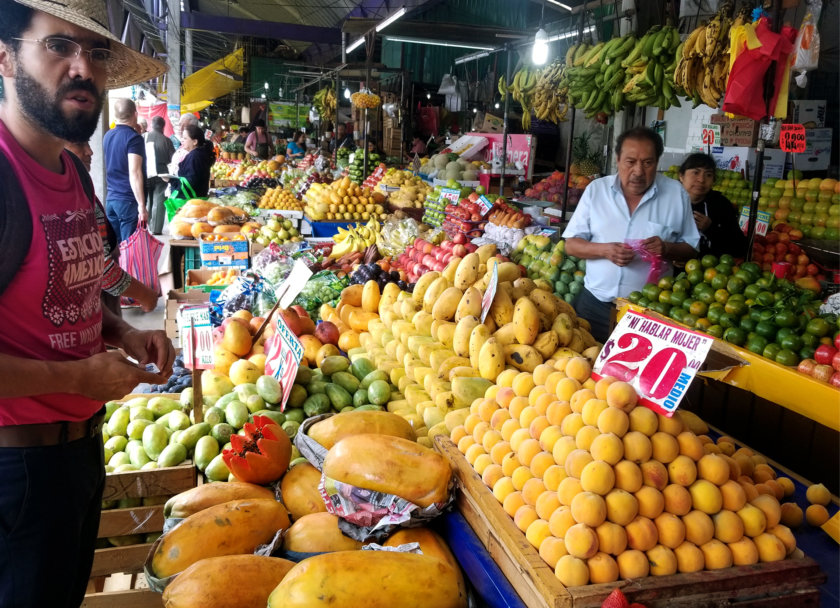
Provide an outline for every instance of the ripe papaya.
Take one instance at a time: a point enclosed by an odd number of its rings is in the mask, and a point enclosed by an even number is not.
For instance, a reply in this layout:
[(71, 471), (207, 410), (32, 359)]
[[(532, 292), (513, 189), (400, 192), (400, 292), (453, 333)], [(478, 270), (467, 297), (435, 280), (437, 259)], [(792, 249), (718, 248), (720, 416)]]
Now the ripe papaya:
[(363, 543), (343, 534), (338, 525), (338, 517), (330, 513), (324, 512), (305, 515), (296, 521), (285, 533), (283, 537), (283, 548), (287, 551), (303, 553), (318, 553), (338, 551), (347, 551), (361, 549)]
[(341, 413), (330, 417), (316, 423), (309, 428), (308, 435), (328, 450), (334, 446), (339, 440), (351, 435), (367, 433), (390, 435), (413, 441), (415, 437), (414, 431), (406, 420), (400, 416), (389, 412), (368, 411), (358, 412), (354, 411)]
[(320, 472), (312, 465), (307, 462), (302, 462), (292, 467), (283, 477), (281, 483), (281, 496), (284, 504), (288, 510), (292, 520), (296, 520), (308, 514), (327, 511), (318, 488), (321, 476)]

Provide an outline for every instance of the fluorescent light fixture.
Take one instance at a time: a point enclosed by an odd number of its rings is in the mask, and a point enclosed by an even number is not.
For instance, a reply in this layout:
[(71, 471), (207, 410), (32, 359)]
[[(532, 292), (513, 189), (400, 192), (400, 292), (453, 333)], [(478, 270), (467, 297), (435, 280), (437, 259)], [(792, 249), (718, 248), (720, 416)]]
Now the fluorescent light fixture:
[(476, 49), (479, 50), (488, 51), (495, 50), (495, 47), (484, 45), (436, 40), (421, 38), (413, 38), (386, 36), (385, 40), (392, 42), (396, 42), (418, 44), (456, 48)]
[(546, 0), (550, 3), (565, 9), (566, 10), (570, 12), (573, 12), (573, 8), (570, 6), (558, 1), (559, 0)]
[[(546, 42), (553, 42), (570, 38), (577, 36), (577, 32), (567, 32), (553, 36), (549, 37)], [(585, 34), (593, 32), (595, 30), (594, 26), (589, 26), (584, 29), (582, 33)]]
[(377, 25), (376, 25), (375, 29), (378, 33), (400, 18), (406, 14), (406, 8), (404, 7), (397, 11)]
[(459, 65), (471, 61), (486, 57), (490, 55), (490, 51), (479, 51), (469, 55), (463, 56), (455, 59), (454, 64)]
[(235, 81), (240, 82), (244, 79), (242, 76), (231, 71), (227, 69), (215, 69), (215, 73)]
[(548, 37), (544, 29), (540, 28), (537, 32), (532, 50), (532, 62), (536, 65), (543, 65), (547, 62), (549, 50), (548, 45)]
[(365, 39), (364, 37), (358, 39), (349, 45), (346, 49), (346, 53), (350, 53), (356, 49), (364, 43)]

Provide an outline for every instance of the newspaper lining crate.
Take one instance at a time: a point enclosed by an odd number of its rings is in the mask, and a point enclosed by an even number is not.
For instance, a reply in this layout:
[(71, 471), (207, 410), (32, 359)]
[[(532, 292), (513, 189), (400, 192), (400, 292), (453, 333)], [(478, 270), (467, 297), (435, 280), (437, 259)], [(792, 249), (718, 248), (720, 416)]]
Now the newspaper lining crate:
[(795, 559), (686, 574), (680, 574), (566, 588), (506, 513), (476, 472), (448, 437), (438, 435), (435, 439), (436, 448), (451, 464), (454, 474), (457, 507), (528, 608), (599, 608), (608, 594), (616, 587), (622, 588), (631, 602), (639, 602), (650, 608), (711, 608), (721, 606), (734, 606), (754, 608), (771, 606), (800, 607), (820, 605), (819, 587), (826, 579), (816, 562), (809, 558)]
[[(103, 510), (98, 533), (99, 538), (161, 532), (164, 524), (163, 507), (164, 499), (196, 486), (196, 468), (189, 462), (178, 466), (151, 470), (107, 474), (102, 501), (130, 498), (159, 498), (158, 503), (128, 508)], [(160, 595), (147, 589), (128, 589), (117, 591), (105, 591), (105, 577), (121, 573), (129, 575), (134, 587), (134, 575), (141, 573), (152, 543), (141, 543), (132, 545), (102, 548), (95, 551), (88, 593), (82, 606), (86, 608), (102, 608), (116, 606), (134, 608), (158, 608), (161, 604)]]

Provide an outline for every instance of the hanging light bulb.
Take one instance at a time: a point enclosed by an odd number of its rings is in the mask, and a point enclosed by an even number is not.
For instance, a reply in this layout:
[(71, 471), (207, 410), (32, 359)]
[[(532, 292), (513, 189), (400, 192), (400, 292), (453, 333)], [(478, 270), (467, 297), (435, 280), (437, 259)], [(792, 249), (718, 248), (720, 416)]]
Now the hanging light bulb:
[(549, 49), (548, 46), (548, 36), (544, 29), (540, 28), (535, 35), (534, 45), (532, 51), (532, 62), (536, 65), (543, 65), (547, 62)]
[(430, 99), (431, 95), (428, 91), (426, 94), (427, 99)]
[(498, 102), (497, 101), (494, 105), (495, 109), (499, 109), (500, 106)]
[(269, 88), (269, 83), (267, 82), (264, 83), (264, 87), (267, 91)]
[(346, 99), (350, 99), (351, 97), (351, 93), (349, 87), (345, 87), (344, 94), (344, 98)]
[(261, 93), (261, 98), (264, 99), (266, 98), (266, 94), (264, 92), (262, 95)]
[(472, 110), (474, 114), (477, 113), (477, 109), (475, 106)]

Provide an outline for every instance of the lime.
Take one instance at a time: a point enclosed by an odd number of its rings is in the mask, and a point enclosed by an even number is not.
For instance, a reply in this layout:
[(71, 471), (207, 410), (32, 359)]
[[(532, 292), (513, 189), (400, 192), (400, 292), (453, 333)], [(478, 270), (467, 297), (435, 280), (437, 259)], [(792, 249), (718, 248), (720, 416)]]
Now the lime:
[(707, 333), (716, 338), (722, 338), (724, 331), (723, 326), (716, 324), (709, 326)]
[(653, 310), (658, 313), (663, 315), (667, 315), (670, 310), (671, 306), (669, 304), (661, 302), (653, 302), (650, 307)]
[(780, 311), (775, 314), (774, 319), (776, 325), (783, 328), (792, 327), (797, 324), (797, 316), (792, 310), (786, 309)]
[(768, 321), (761, 321), (755, 325), (755, 332), (759, 335), (769, 340), (775, 338), (778, 328), (772, 322)]
[(742, 329), (747, 332), (754, 332), (758, 323), (749, 316), (746, 315), (740, 319), (738, 326)]
[(628, 296), (628, 300), (632, 303), (637, 304), (643, 296), (642, 292), (638, 291), (632, 291)]
[(680, 278), (675, 281), (672, 287), (672, 291), (675, 293), (682, 292), (687, 292), (691, 286), (691, 284), (687, 278)]
[(643, 297), (639, 299), (636, 303), (637, 305), (642, 307), (647, 308), (650, 306), (650, 300), (647, 298), (643, 296)]
[(751, 318), (755, 321), (757, 322), (762, 320), (761, 311), (762, 313), (761, 309), (757, 308), (751, 308), (748, 313), (750, 317)]
[(661, 278), (657, 284), (660, 289), (665, 290), (671, 290), (675, 281), (674, 276), (666, 276)]
[(718, 274), (716, 268), (706, 268), (703, 273), (703, 278), (705, 282), (711, 284)]
[(730, 278), (726, 275), (721, 274), (717, 274), (711, 279), (710, 284), (713, 289), (722, 289), (726, 287), (727, 282)]
[(799, 355), (792, 350), (783, 347), (778, 353), (775, 360), (776, 362), (786, 366), (797, 366), (800, 361)]
[(829, 322), (820, 317), (818, 317), (808, 321), (805, 330), (808, 333), (820, 337), (827, 336), (831, 329)]
[(761, 291), (755, 298), (756, 302), (761, 306), (773, 306), (775, 303), (775, 297), (773, 293), (768, 291)]
[(761, 269), (758, 263), (752, 262), (745, 262), (740, 265), (741, 270), (748, 272), (756, 277), (756, 279), (761, 276)]
[(694, 327), (698, 320), (698, 316), (688, 313), (683, 316), (683, 317), (681, 322), (685, 325), (690, 327)]
[(755, 299), (761, 291), (761, 287), (760, 287), (755, 283), (747, 285), (744, 291), (744, 296), (749, 299)]
[(797, 335), (793, 334), (791, 335), (787, 335), (781, 338), (777, 338), (777, 342), (785, 349), (792, 351), (799, 351), (804, 345), (801, 337)]
[(780, 345), (774, 342), (772, 342), (767, 344), (762, 353), (761, 353), (764, 357), (774, 361), (778, 353), (781, 349)]
[(731, 294), (742, 294), (747, 285), (746, 281), (743, 280), (737, 277), (732, 277), (727, 281), (726, 287), (727, 291)]
[(684, 292), (671, 291), (670, 300), (671, 305), (677, 307), (681, 306), (684, 301), (688, 298), (688, 294)]
[(725, 303), (725, 312), (735, 315), (739, 317), (744, 314), (747, 308), (745, 303), (732, 297)]
[(703, 282), (703, 271), (699, 270), (693, 270), (688, 273), (688, 279), (691, 284), (696, 285)]
[(720, 263), (714, 268), (719, 274), (728, 275), (732, 275), (732, 266), (724, 263)]
[(726, 329), (723, 335), (723, 339), (737, 346), (740, 346), (744, 344), (746, 340), (746, 333), (739, 328), (735, 327), (730, 327)]
[(761, 355), (766, 347), (768, 343), (767, 339), (759, 335), (753, 335), (747, 340), (746, 344), (746, 348), (752, 352)]
[(708, 318), (703, 317), (698, 319), (694, 326), (694, 328), (700, 331), (706, 332), (712, 325)]
[(699, 317), (706, 317), (708, 310), (708, 304), (703, 301), (693, 301), (689, 309), (690, 313)]
[(717, 302), (723, 304), (728, 300), (730, 296), (729, 292), (724, 289), (720, 288), (714, 292), (714, 297)]
[(664, 288), (659, 294), (658, 301), (662, 303), (671, 304), (670, 299), (672, 292)]
[(707, 316), (713, 325), (719, 323), (720, 316), (724, 313), (724, 306), (717, 302), (710, 305), (707, 312)]
[(642, 292), (644, 296), (652, 302), (658, 301), (659, 295), (661, 290), (656, 284), (649, 283), (642, 288)]
[(773, 280), (774, 280), (772, 276), (764, 276), (759, 278), (755, 283), (759, 288), (763, 290), (771, 288), (773, 284)]
[(728, 254), (723, 254), (720, 258), (720, 263), (722, 264), (726, 264), (730, 266), (734, 265), (735, 261), (734, 257), (732, 255)]
[(674, 305), (669, 312), (669, 316), (678, 322), (682, 322), (683, 317), (688, 313), (680, 307)]
[(733, 276), (737, 278), (741, 279), (748, 285), (754, 283), (757, 277), (746, 271), (741, 268), (734, 272)]
[(686, 262), (685, 269), (686, 273), (690, 273), (694, 271), (699, 271), (702, 267), (700, 260), (696, 259), (692, 259)]
[(719, 324), (725, 329), (737, 327), (739, 322), (738, 317), (728, 312), (722, 313), (719, 318)]
[(800, 336), (804, 346), (815, 348), (820, 344), (820, 338), (812, 334), (804, 333)]
[(699, 293), (698, 298), (700, 302), (708, 305), (716, 301), (715, 296), (715, 292), (710, 288), (706, 290), (703, 290)]
[(711, 268), (717, 265), (719, 262), (716, 256), (709, 254), (703, 256), (700, 260), (701, 266), (704, 268)]

